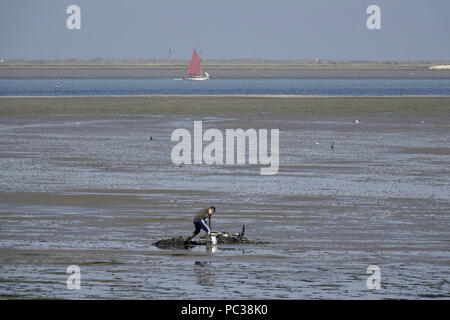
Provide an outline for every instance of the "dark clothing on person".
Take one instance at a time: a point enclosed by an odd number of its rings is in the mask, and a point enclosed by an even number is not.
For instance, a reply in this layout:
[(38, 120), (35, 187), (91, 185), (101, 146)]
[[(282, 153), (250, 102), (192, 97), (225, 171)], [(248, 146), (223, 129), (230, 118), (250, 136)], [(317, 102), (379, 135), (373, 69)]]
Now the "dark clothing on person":
[(209, 227), (207, 223), (206, 222), (206, 218), (210, 217), (209, 212), (209, 208), (208, 208), (198, 211), (194, 218), (194, 221), (193, 221), (195, 228), (194, 232), (188, 237), (186, 238), (185, 242), (187, 243), (198, 234), (199, 234), (202, 229), (209, 235), (211, 232)]

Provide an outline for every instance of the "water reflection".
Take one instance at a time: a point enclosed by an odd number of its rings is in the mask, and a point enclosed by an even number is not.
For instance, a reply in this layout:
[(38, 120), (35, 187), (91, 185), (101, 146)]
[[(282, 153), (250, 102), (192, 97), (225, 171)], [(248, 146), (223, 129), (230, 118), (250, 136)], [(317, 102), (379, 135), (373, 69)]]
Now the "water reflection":
[(208, 261), (195, 261), (195, 265), (194, 270), (197, 277), (197, 280), (200, 285), (210, 286), (214, 286), (215, 282), (215, 267), (212, 266), (212, 262)]
[(206, 248), (206, 253), (209, 255), (215, 254), (217, 250), (217, 246), (215, 245), (207, 245)]

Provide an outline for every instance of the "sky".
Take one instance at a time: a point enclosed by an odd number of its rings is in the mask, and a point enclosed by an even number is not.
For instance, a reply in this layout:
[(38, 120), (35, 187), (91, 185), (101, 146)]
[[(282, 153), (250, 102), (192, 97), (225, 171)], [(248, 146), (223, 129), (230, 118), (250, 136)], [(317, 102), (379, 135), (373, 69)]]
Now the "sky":
[[(4, 0), (0, 0), (0, 59), (85, 59), (94, 58), (117, 59), (167, 59), (171, 47), (174, 59), (190, 59), (193, 48), (200, 47), (202, 59), (271, 59), (275, 60), (296, 59), (355, 60), (450, 60), (450, 0), (237, 0)], [(370, 14), (365, 13), (369, 5), (379, 5), (381, 13), (381, 29), (369, 30), (365, 24)], [(81, 13), (80, 29), (69, 30), (65, 24), (68, 17), (66, 10), (69, 5), (79, 5)]]

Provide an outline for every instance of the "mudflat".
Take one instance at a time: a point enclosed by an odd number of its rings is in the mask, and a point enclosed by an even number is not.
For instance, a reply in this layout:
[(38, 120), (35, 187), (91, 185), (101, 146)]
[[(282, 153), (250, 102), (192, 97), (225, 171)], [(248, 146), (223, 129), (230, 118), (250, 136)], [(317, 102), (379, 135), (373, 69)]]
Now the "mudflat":
[(0, 97), (0, 115), (54, 114), (94, 115), (109, 114), (153, 114), (182, 115), (258, 113), (281, 114), (290, 114), (343, 115), (377, 113), (414, 114), (448, 114), (450, 110), (450, 96), (409, 96), (375, 97), (335, 96), (306, 96), (224, 95), (157, 95), (143, 96), (75, 96), (53, 97)]
[[(186, 297), (218, 299), (292, 299), (355, 298), (396, 299), (449, 298), (450, 181), (449, 177), (450, 157), (450, 97), (316, 97), (204, 96), (124, 96), (118, 97), (0, 97), (0, 298), (131, 299), (182, 299)], [(202, 120), (204, 129), (263, 128), (280, 130), (280, 169), (275, 176), (260, 176), (260, 165), (174, 165), (171, 160), (171, 133), (178, 128), (193, 130), (193, 120)], [(151, 244), (160, 239), (188, 235), (194, 230), (192, 219), (196, 211), (210, 205), (218, 208), (211, 225), (214, 231), (239, 232), (245, 223), (247, 237), (265, 244), (221, 245), (213, 253), (201, 247), (189, 249), (159, 249)], [(69, 290), (67, 268), (72, 265), (80, 266), (81, 290)], [(379, 266), (381, 274), (381, 290), (368, 290), (369, 265)]]

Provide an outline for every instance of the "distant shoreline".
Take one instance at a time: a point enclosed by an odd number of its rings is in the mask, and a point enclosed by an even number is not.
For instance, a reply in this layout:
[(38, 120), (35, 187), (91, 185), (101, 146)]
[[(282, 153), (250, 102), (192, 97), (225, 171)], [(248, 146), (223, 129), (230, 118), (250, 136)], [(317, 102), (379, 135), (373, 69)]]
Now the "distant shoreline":
[[(348, 79), (450, 79), (450, 69), (434, 70), (429, 67), (446, 63), (441, 61), (413, 62), (356, 62), (310, 61), (297, 60), (293, 61), (234, 60), (226, 61), (204, 61), (202, 65), (204, 70), (209, 72), (212, 79), (274, 79), (278, 78), (291, 79), (322, 79), (329, 78)], [(169, 61), (163, 60), (97, 60), (32, 60), (28, 61), (20, 60), (6, 60), (0, 64), (0, 79), (92, 79), (96, 78), (109, 79), (169, 79), (178, 78), (184, 74), (189, 62), (182, 60)]]

